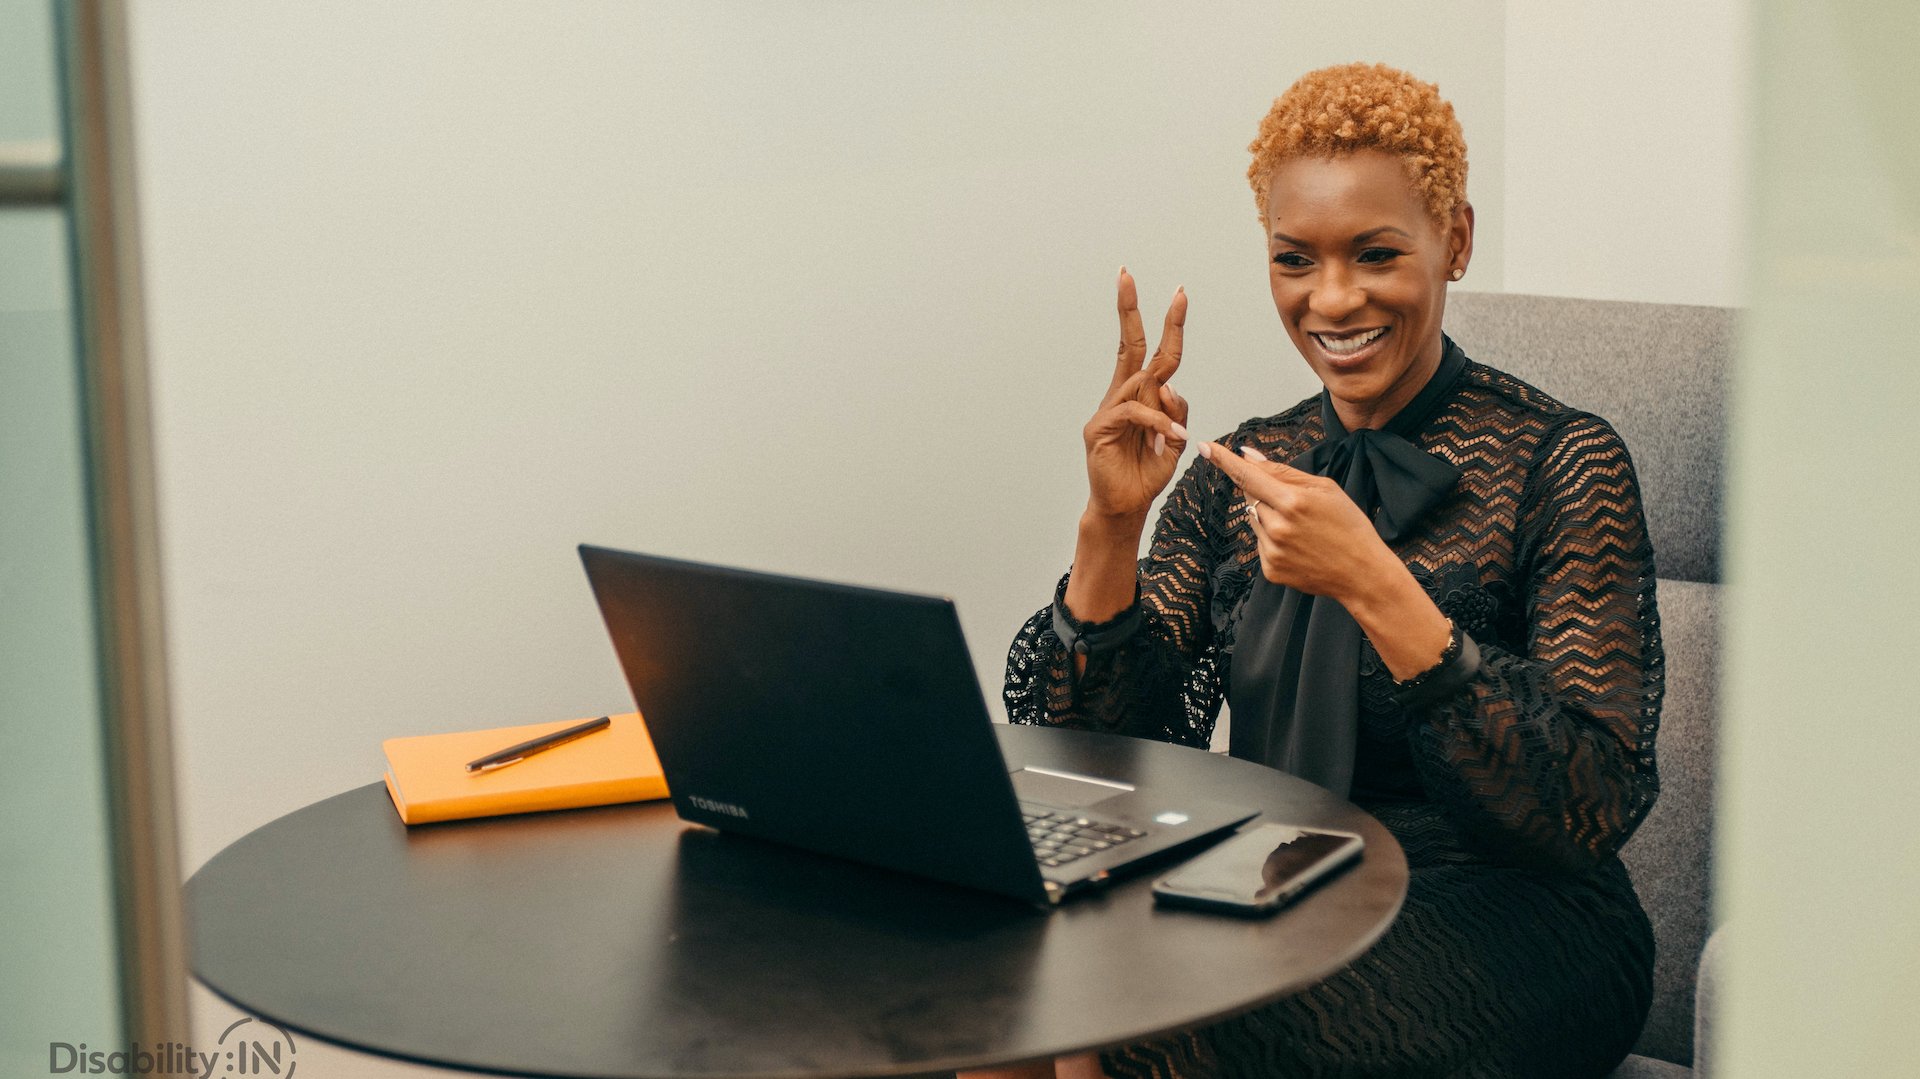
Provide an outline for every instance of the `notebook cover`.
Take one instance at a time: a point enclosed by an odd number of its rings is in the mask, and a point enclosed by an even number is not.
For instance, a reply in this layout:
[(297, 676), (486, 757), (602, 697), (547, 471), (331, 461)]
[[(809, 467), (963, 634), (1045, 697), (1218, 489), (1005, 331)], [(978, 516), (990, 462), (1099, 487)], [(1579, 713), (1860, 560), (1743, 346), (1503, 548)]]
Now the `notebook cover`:
[(668, 792), (652, 742), (638, 713), (611, 716), (610, 727), (498, 769), (468, 774), (465, 763), (516, 743), (569, 727), (587, 718), (490, 729), (388, 739), (382, 743), (388, 765), (384, 781), (402, 820), (408, 825), (477, 817), (601, 805), (664, 798)]

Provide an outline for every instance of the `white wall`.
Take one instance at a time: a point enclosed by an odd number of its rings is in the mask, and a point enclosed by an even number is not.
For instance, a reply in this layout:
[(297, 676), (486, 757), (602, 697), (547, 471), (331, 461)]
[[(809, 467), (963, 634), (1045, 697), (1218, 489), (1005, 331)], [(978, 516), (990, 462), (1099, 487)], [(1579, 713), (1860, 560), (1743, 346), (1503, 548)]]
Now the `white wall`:
[[(1194, 26), (1161, 9), (813, 5), (748, 9), (687, 5), (273, 5), (168, 2), (138, 5), (136, 58), (164, 513), (189, 867), (271, 816), (379, 775), (381, 737), (618, 709), (626, 696), (571, 549), (582, 540), (956, 596), (994, 705), (1006, 643), (1066, 566), (1084, 487), (1077, 432), (1104, 387), (1114, 341), (1113, 268), (1126, 261), (1155, 305), (1184, 282), (1192, 298), (1184, 388), (1206, 433), (1293, 402), (1317, 387), (1281, 335), (1268, 299), (1243, 150), (1271, 99), (1299, 72), (1355, 54), (1355, 27), (1334, 7), (1277, 18), (1251, 3)], [(1383, 8), (1363, 50), (1442, 83), (1473, 140), (1475, 198), (1501, 204), (1500, 4)], [(1482, 251), (1475, 280), (1499, 282), (1499, 244)]]
[(1562, 0), (1508, 3), (1505, 23), (1506, 291), (1617, 300), (1740, 306), (1744, 295), (1750, 36), (1748, 4), (1739, 0), (1676, 3), (1648, 0), (1601, 4)]

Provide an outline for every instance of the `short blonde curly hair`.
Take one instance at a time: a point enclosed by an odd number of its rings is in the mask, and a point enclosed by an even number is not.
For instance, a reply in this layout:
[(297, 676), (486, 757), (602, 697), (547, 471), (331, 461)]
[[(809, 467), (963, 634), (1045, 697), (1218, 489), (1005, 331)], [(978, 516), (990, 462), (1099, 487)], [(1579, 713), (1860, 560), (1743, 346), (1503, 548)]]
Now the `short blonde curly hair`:
[(1387, 151), (1402, 158), (1415, 193), (1424, 200), (1433, 219), (1443, 227), (1466, 194), (1467, 160), (1463, 131), (1451, 105), (1439, 95), (1438, 87), (1385, 64), (1354, 63), (1317, 69), (1299, 78), (1273, 105), (1248, 149), (1254, 156), (1247, 173), (1264, 229), (1272, 171), (1283, 161), (1302, 156), (1333, 156), (1368, 149)]

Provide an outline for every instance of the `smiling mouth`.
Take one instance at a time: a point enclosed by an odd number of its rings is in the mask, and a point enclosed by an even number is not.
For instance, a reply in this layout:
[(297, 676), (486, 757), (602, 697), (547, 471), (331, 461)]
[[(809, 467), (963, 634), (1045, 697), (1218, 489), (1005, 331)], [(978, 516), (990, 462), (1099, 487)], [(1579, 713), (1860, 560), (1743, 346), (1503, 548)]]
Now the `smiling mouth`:
[(1316, 332), (1309, 334), (1325, 351), (1337, 357), (1347, 357), (1359, 353), (1388, 332), (1388, 327), (1378, 327), (1340, 335)]

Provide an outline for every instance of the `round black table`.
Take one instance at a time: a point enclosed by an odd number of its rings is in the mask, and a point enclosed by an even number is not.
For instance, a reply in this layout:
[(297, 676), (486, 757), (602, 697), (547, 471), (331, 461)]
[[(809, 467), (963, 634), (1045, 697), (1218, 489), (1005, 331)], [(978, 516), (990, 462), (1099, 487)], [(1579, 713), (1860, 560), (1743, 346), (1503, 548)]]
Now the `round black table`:
[(1302, 780), (1224, 756), (1132, 738), (1026, 727), (996, 727), (1010, 761), (1180, 786), (1267, 812), (1265, 819), (1357, 830), (1367, 841), (1362, 862), (1270, 920), (1249, 920), (1153, 907), (1149, 872), (1049, 911), (682, 823), (665, 801), (405, 827), (378, 782), (316, 803), (256, 829), (207, 862), (185, 886), (194, 974), (235, 1005), (289, 1028), (373, 1053), (476, 1070), (564, 1077), (785, 1077), (907, 1075), (1018, 1061), (1123, 1043), (1236, 1013), (1312, 985), (1357, 957), (1385, 931), (1403, 901), (1409, 875), (1400, 845), (1367, 813)]

